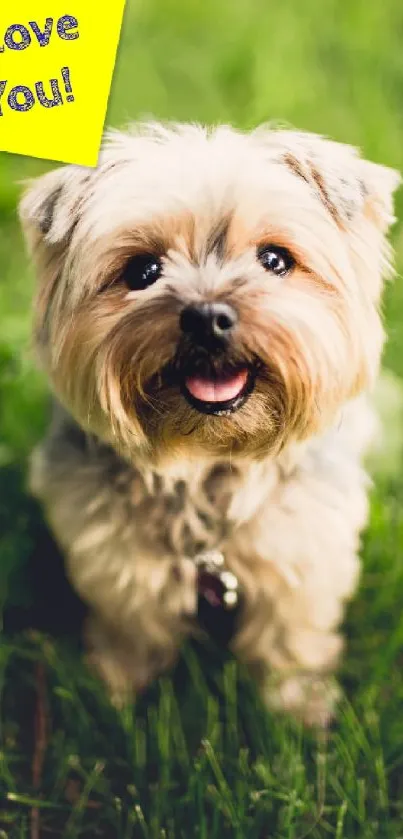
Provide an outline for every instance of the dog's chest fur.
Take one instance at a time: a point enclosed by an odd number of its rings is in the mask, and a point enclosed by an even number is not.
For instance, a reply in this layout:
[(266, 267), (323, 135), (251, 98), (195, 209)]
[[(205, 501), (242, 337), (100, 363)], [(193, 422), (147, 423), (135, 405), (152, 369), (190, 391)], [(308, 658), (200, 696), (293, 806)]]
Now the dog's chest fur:
[(114, 477), (116, 490), (126, 495), (132, 507), (136, 522), (136, 531), (140, 542), (150, 543), (163, 553), (191, 556), (199, 552), (213, 547), (229, 534), (230, 525), (228, 512), (239, 478), (237, 471), (229, 469), (225, 464), (217, 464), (202, 472), (196, 468), (191, 476), (176, 478), (162, 476), (155, 472), (142, 473), (134, 468), (116, 460), (117, 472)]
[(207, 459), (173, 463), (172, 467), (159, 472), (150, 468), (137, 467), (125, 461), (109, 446), (86, 434), (59, 405), (55, 405), (53, 420), (49, 435), (42, 450), (42, 456), (58, 486), (63, 485), (74, 497), (78, 512), (83, 513), (83, 502), (90, 517), (103, 520), (112, 517), (122, 530), (128, 525), (136, 533), (136, 542), (146, 548), (152, 545), (157, 554), (191, 557), (200, 552), (218, 547), (231, 536), (232, 531), (242, 523), (251, 519), (279, 478), (279, 466), (272, 463), (251, 464)]
[(261, 494), (258, 482), (250, 482), (249, 501), (245, 489), (245, 470), (225, 462), (194, 464), (184, 468), (163, 474), (153, 471), (144, 472), (124, 462), (113, 451), (100, 448), (97, 455), (100, 465), (105, 458), (103, 474), (99, 479), (105, 488), (107, 484), (125, 500), (134, 519), (137, 539), (146, 546), (152, 544), (157, 553), (191, 557), (200, 552), (217, 547), (230, 536), (233, 530), (244, 517), (246, 505), (254, 507)]
[(203, 551), (218, 548), (242, 525), (251, 522), (259, 511), (276, 508), (288, 486), (296, 481), (305, 482), (307, 476), (321, 487), (332, 486), (337, 493), (345, 493), (360, 460), (359, 451), (370, 425), (366, 407), (355, 404), (352, 414), (347, 412), (345, 423), (338, 426), (324, 438), (296, 450), (290, 449), (279, 457), (260, 462), (240, 461), (198, 460), (175, 463), (171, 469), (159, 472), (149, 467), (137, 467), (124, 461), (112, 448), (85, 434), (66, 412), (57, 405), (49, 436), (42, 450), (42, 457), (51, 471), (53, 486), (63, 487), (63, 507), (67, 503), (66, 492), (80, 517), (85, 510), (89, 520), (114, 523), (117, 534), (132, 532), (137, 544), (148, 552), (151, 546), (156, 555), (193, 556)]

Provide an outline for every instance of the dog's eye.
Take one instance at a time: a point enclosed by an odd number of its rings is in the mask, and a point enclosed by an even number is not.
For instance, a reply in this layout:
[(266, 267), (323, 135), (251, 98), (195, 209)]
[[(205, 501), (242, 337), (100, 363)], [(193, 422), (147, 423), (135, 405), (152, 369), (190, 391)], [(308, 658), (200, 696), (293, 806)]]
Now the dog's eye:
[(274, 245), (269, 245), (260, 248), (257, 255), (259, 260), (264, 268), (274, 274), (280, 276), (284, 276), (290, 272), (294, 266), (295, 261), (291, 254), (286, 248)]
[(129, 289), (135, 291), (144, 290), (158, 280), (162, 272), (162, 264), (160, 258), (151, 254), (138, 254), (130, 259), (126, 265), (122, 273), (122, 279)]

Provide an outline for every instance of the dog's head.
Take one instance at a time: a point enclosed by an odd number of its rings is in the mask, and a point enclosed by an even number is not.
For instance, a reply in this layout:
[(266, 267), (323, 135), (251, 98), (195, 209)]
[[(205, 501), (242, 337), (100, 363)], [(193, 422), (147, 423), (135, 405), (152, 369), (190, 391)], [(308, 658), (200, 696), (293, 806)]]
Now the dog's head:
[(378, 311), (382, 282), (389, 269), (389, 252), (385, 236), (392, 219), (392, 194), (400, 179), (394, 171), (362, 160), (353, 149), (312, 135), (262, 128), (244, 135), (224, 126), (210, 131), (196, 126), (165, 127), (152, 124), (108, 136), (97, 170), (68, 166), (45, 175), (31, 186), (21, 203), (21, 217), (38, 270), (40, 282), (37, 304), (36, 339), (40, 354), (58, 396), (81, 423), (127, 455), (143, 453), (156, 460), (181, 449), (218, 455), (242, 454), (256, 457), (281, 449), (288, 441), (306, 438), (331, 422), (341, 405), (371, 383), (378, 366), (383, 334)]

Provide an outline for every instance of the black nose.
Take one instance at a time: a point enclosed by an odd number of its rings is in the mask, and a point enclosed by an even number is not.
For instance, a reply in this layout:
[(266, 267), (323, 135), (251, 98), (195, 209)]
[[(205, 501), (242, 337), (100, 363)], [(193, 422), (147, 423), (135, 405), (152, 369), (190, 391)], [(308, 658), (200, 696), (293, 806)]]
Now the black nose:
[(188, 305), (181, 313), (180, 320), (180, 324), (182, 331), (200, 345), (205, 346), (224, 344), (228, 341), (231, 333), (237, 322), (238, 318), (236, 310), (228, 304), (219, 302)]

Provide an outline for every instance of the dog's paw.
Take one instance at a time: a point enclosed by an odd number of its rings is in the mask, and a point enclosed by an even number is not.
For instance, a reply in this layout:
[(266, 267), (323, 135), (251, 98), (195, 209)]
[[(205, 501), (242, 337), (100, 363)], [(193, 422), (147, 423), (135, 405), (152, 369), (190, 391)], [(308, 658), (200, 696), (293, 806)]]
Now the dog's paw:
[(109, 698), (112, 704), (116, 709), (120, 710), (133, 701), (136, 692), (130, 670), (124, 666), (122, 662), (109, 650), (92, 649), (86, 654), (85, 659), (88, 668), (105, 684)]
[(136, 694), (140, 693), (147, 685), (152, 677), (151, 669), (147, 669), (136, 657), (130, 645), (125, 644), (120, 640), (95, 616), (91, 616), (87, 622), (85, 629), (85, 637), (86, 651), (85, 660), (88, 667), (106, 686), (112, 704), (117, 708), (122, 708), (133, 700)]
[(335, 680), (330, 677), (315, 675), (307, 673), (297, 673), (284, 678), (271, 680), (266, 685), (264, 691), (264, 697), (267, 704), (273, 710), (291, 713), (308, 727), (327, 728), (334, 718), (337, 705), (340, 695), (340, 689)]

